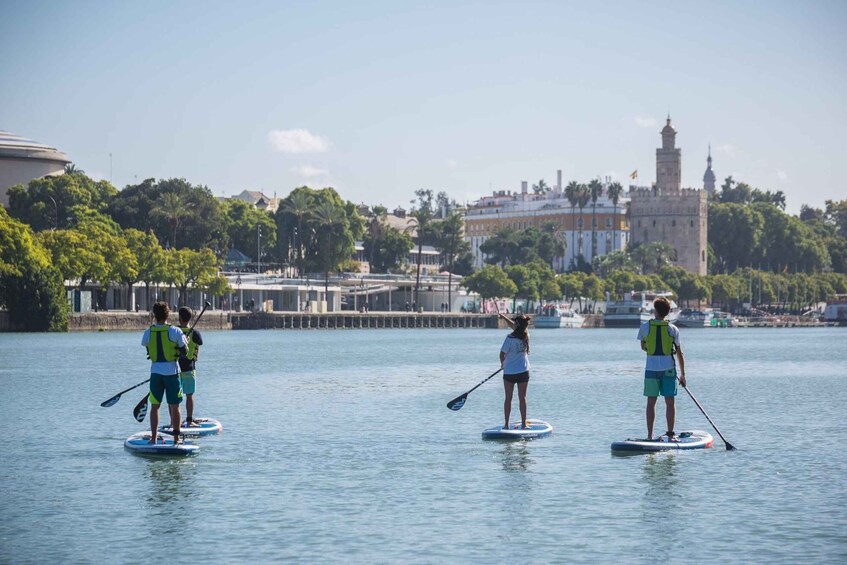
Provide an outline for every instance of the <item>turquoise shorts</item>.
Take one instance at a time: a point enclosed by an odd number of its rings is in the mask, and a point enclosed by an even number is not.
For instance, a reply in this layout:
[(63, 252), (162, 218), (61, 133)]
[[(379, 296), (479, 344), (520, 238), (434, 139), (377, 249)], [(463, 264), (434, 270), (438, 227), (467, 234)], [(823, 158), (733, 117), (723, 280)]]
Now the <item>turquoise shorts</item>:
[(180, 404), (183, 398), (179, 375), (163, 375), (152, 372), (150, 382), (150, 392), (149, 397), (151, 404), (159, 405), (165, 396), (169, 405)]
[(664, 371), (654, 371), (646, 370), (645, 374), (643, 395), (649, 397), (656, 397), (660, 396), (669, 397), (673, 397), (677, 395), (677, 377), (675, 367)]
[(196, 389), (196, 381), (195, 383), (196, 374), (195, 370), (181, 372), (179, 376), (181, 381), (182, 389), (185, 394), (194, 394)]

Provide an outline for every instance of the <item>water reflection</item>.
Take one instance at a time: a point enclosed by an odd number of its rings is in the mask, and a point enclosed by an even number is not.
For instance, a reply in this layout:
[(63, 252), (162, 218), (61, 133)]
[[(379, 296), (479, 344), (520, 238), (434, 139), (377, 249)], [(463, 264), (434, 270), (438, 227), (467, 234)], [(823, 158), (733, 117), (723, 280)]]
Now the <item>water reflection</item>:
[(679, 462), (676, 453), (653, 453), (646, 455), (643, 468), (643, 479), (645, 485), (643, 503), (643, 513), (646, 524), (661, 529), (667, 529), (669, 524), (680, 525), (679, 520), (684, 519), (683, 498), (681, 480), (677, 466)]
[(155, 511), (189, 500), (195, 495), (194, 487), (194, 471), (197, 465), (189, 460), (151, 459), (147, 466), (145, 474), (148, 480), (147, 499), (149, 507)]
[(507, 442), (500, 451), (502, 466), (504, 471), (509, 472), (523, 472), (530, 471), (535, 462), (530, 456), (529, 441)]

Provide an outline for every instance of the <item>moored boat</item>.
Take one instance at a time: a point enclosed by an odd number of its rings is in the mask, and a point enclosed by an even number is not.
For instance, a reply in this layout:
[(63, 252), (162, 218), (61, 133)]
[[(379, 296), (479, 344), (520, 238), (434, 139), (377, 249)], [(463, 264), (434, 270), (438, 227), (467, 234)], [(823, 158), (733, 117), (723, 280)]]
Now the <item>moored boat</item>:
[(836, 294), (827, 304), (825, 308), (823, 317), (825, 322), (837, 323), (838, 325), (847, 326), (847, 294)]
[(673, 323), (679, 327), (691, 328), (706, 327), (731, 327), (733, 324), (733, 317), (728, 313), (713, 309), (708, 309), (700, 310), (687, 308), (681, 310)]
[(673, 293), (666, 291), (651, 291), (646, 290), (625, 293), (623, 301), (608, 301), (603, 319), (605, 327), (638, 327), (643, 323), (653, 318), (653, 301), (660, 296), (668, 299), (671, 305), (671, 311), (666, 319), (674, 323), (678, 314), (677, 304), (672, 299)]
[(566, 305), (546, 305), (541, 309), (540, 314), (533, 317), (533, 325), (537, 328), (577, 328), (581, 327), (584, 321), (584, 317), (574, 312)]

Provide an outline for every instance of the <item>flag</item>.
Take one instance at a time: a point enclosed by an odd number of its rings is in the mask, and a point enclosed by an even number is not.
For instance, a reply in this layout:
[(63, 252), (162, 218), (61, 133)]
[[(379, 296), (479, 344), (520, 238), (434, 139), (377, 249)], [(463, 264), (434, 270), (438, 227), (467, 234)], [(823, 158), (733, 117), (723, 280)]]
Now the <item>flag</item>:
[(630, 179), (635, 179), (638, 177), (638, 173), (637, 169), (630, 174)]

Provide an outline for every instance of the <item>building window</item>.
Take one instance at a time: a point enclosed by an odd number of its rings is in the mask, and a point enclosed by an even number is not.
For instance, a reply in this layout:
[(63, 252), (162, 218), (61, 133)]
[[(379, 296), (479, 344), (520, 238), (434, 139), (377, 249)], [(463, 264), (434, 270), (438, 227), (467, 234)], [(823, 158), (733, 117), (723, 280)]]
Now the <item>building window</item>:
[(653, 220), (652, 223), (653, 227), (656, 227), (656, 222), (657, 224), (656, 220)]
[(612, 219), (610, 218), (606, 218), (606, 228), (611, 228), (612, 226)]
[(690, 222), (690, 227), (693, 227), (694, 225), (694, 223), (692, 219)]
[(676, 219), (672, 220), (672, 227), (676, 227), (676, 220), (674, 220)]
[(641, 221), (639, 218), (638, 223), (638, 227), (640, 228), (642, 226)]
[(583, 218), (579, 218), (577, 224), (579, 229), (582, 229), (583, 227)]
[(598, 226), (598, 225), (596, 217), (594, 218), (592, 218), (592, 228), (597, 228)]
[(705, 250), (701, 251), (701, 261), (705, 262), (706, 261)]

